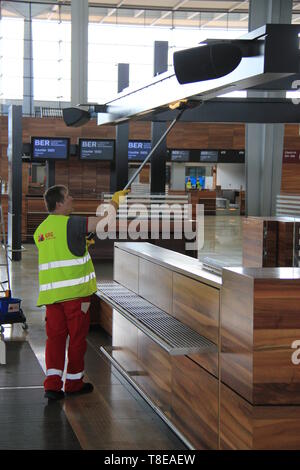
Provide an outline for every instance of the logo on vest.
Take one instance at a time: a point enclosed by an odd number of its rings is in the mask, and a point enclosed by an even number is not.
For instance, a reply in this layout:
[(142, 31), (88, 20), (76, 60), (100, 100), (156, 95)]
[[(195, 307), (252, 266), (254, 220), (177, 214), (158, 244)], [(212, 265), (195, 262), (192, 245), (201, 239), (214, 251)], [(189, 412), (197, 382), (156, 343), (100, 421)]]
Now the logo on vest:
[(55, 238), (53, 232), (48, 232), (44, 235), (45, 234), (40, 234), (38, 237), (38, 242), (42, 242), (42, 241), (51, 239)]

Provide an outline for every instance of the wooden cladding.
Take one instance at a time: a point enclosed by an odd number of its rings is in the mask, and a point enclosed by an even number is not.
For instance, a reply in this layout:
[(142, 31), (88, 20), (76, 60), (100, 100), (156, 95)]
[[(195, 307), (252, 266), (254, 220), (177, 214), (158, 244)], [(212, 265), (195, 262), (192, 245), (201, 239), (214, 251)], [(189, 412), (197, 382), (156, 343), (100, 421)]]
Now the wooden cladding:
[[(139, 295), (147, 296), (149, 300), (217, 345), (216, 352), (176, 356), (169, 355), (151, 338), (123, 318), (121, 314), (114, 312), (113, 344), (112, 355), (136, 384), (151, 400), (186, 439), (197, 449), (300, 449), (300, 376), (299, 353), (296, 349), (300, 342), (300, 269), (296, 268), (233, 268), (223, 269), (223, 282), (220, 290), (206, 282), (203, 278), (191, 279), (187, 272), (178, 274), (172, 262), (168, 265), (163, 254), (164, 266), (160, 265), (159, 260), (152, 251), (151, 260), (143, 258), (143, 253), (131, 252), (127, 244), (125, 250), (120, 243), (116, 249), (118, 260), (123, 250), (123, 263), (134, 267), (139, 276), (135, 280)], [(117, 274), (122, 283), (134, 275), (124, 271), (124, 265), (118, 261), (115, 269), (122, 271)]]
[[(167, 137), (167, 148), (214, 149), (245, 149), (245, 124), (184, 123), (180, 121)], [(57, 162), (57, 184), (70, 185), (74, 194), (85, 194), (92, 188), (97, 192), (108, 191), (110, 183), (110, 165), (105, 170), (104, 162), (80, 162), (77, 157), (71, 157), (68, 162)], [(83, 127), (75, 128), (65, 126), (63, 119), (53, 118), (34, 118), (24, 117), (22, 122), (23, 130), (23, 142), (30, 142), (31, 135), (37, 135), (53, 137), (70, 137), (72, 145), (77, 143), (78, 138), (90, 138), (115, 139), (115, 126), (97, 126), (96, 121), (92, 120)], [(282, 167), (282, 179), (281, 192), (300, 194), (300, 164), (284, 163)], [(3, 116), (0, 119), (0, 174), (6, 182), (8, 175), (6, 151), (8, 138), (7, 117)], [(133, 122), (129, 122), (129, 139), (136, 140), (151, 140), (151, 122)], [(285, 125), (284, 148), (294, 150), (300, 149), (299, 125)], [(90, 188), (83, 176), (85, 172), (87, 178), (94, 182), (94, 175), (89, 175), (91, 168), (95, 168), (96, 184)], [(148, 174), (144, 173), (142, 177), (144, 182), (148, 182)], [(84, 165), (85, 170), (81, 171)]]
[(280, 271), (269, 269), (269, 276), (267, 272), (263, 278), (255, 278), (255, 269), (250, 268), (245, 270), (241, 269), (224, 269), (223, 274), (223, 279), (221, 309), (221, 380), (252, 404), (300, 405), (300, 367), (291, 360), (294, 352), (292, 344), (300, 339), (300, 279), (288, 279), (280, 278)]
[(300, 447), (300, 406), (253, 406), (225, 385), (221, 383), (220, 396), (220, 450), (227, 450), (298, 450)]
[(218, 344), (219, 318), (219, 290), (201, 283), (197, 281), (173, 272), (173, 316), (216, 344)]
[(294, 246), (294, 228), (295, 224), (287, 218), (276, 218), (247, 217), (243, 219), (243, 266), (248, 267), (286, 267), (293, 266)]

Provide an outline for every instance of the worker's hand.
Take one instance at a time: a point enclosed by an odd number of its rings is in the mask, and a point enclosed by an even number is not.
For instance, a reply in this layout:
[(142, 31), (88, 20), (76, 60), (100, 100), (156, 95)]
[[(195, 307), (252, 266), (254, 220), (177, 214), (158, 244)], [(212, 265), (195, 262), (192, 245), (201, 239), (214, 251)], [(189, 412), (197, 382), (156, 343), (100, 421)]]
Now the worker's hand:
[(113, 196), (112, 197), (112, 201), (118, 206), (124, 201), (126, 196), (130, 191), (131, 190), (123, 190), (115, 192)]
[(95, 244), (95, 240), (93, 239), (87, 239), (86, 237), (86, 245), (88, 250), (90, 246), (94, 244)]

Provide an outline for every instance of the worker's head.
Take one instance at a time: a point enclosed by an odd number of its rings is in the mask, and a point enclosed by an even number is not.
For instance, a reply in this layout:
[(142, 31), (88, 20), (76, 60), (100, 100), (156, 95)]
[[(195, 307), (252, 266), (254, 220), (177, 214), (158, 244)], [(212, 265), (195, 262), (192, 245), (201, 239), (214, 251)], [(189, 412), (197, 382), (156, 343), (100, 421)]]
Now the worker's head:
[(67, 187), (62, 185), (51, 186), (44, 194), (44, 199), (47, 209), (49, 213), (53, 213), (61, 215), (70, 215), (73, 210), (73, 199), (70, 195)]

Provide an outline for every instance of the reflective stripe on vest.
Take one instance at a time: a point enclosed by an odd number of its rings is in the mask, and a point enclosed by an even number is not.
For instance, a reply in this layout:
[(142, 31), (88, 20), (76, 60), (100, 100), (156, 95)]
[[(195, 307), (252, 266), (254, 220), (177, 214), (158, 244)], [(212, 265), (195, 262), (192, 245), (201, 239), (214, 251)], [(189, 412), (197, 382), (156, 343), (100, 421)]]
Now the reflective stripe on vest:
[(41, 284), (40, 287), (40, 291), (45, 291), (58, 288), (69, 287), (86, 283), (95, 278), (95, 272), (93, 272), (88, 275), (80, 278), (68, 280), (54, 282), (46, 284)]
[(89, 253), (87, 255), (80, 258), (73, 259), (69, 260), (65, 260), (52, 262), (40, 264), (39, 266), (39, 270), (42, 271), (56, 268), (65, 267), (76, 266), (85, 264), (91, 259)]

